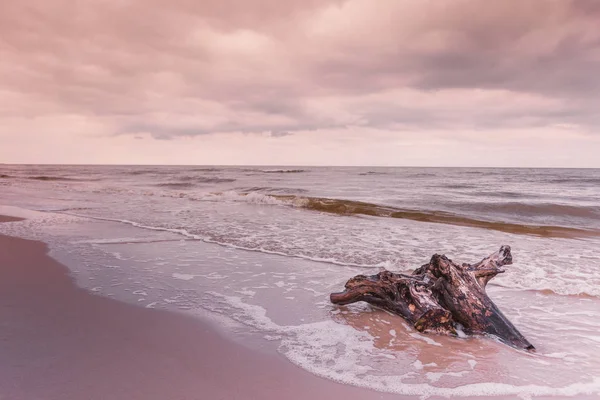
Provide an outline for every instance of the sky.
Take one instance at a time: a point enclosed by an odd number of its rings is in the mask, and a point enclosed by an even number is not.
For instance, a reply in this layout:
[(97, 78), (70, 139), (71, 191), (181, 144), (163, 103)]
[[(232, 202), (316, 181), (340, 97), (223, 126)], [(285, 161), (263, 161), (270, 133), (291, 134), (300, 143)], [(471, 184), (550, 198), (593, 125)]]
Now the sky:
[(590, 0), (470, 0), (101, 0), (8, 0), (0, 2), (0, 163), (316, 165), (576, 167), (600, 167), (600, 1)]

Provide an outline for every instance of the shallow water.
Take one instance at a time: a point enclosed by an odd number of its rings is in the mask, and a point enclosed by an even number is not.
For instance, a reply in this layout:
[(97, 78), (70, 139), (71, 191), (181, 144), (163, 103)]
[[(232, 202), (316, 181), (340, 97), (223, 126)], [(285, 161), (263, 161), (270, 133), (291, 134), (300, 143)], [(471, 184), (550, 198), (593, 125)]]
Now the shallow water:
[[(519, 170), (355, 169), (308, 169), (292, 172), (274, 169), (238, 168), (193, 169), (164, 167), (5, 167), (0, 173), (11, 177), (0, 180), (0, 203), (43, 211), (36, 213), (0, 206), (0, 213), (26, 213), (30, 220), (0, 225), (0, 232), (49, 241), (54, 256), (70, 266), (79, 284), (97, 293), (144, 306), (216, 315), (235, 332), (253, 332), (302, 368), (330, 379), (385, 391), (426, 396), (518, 395), (524, 398), (539, 395), (578, 396), (600, 394), (600, 363), (595, 356), (600, 350), (600, 256), (596, 255), (597, 237), (557, 238), (429, 222), (342, 213), (324, 213), (281, 202), (276, 196), (305, 196), (358, 201), (389, 207), (440, 212), (472, 218), (481, 203), (490, 203), (490, 212), (476, 218), (487, 221), (593, 230), (599, 228), (595, 214), (598, 172), (574, 170)], [(381, 265), (397, 272), (425, 264), (433, 253), (444, 253), (458, 262), (476, 262), (503, 244), (512, 245), (515, 264), (488, 285), (490, 296), (537, 349), (535, 354), (517, 351), (489, 338), (452, 338), (420, 334), (398, 318), (364, 304), (338, 307), (329, 304), (328, 293), (341, 290), (346, 279), (359, 273), (375, 273)], [(198, 175), (221, 181), (194, 183), (195, 189), (175, 190), (163, 184), (196, 180)], [(502, 205), (509, 200), (522, 205), (513, 215)], [(28, 177), (52, 177), (71, 180), (32, 179)], [(557, 205), (531, 208), (530, 204)], [(475, 197), (477, 185), (483, 193)], [(403, 188), (392, 182), (405, 182)]]

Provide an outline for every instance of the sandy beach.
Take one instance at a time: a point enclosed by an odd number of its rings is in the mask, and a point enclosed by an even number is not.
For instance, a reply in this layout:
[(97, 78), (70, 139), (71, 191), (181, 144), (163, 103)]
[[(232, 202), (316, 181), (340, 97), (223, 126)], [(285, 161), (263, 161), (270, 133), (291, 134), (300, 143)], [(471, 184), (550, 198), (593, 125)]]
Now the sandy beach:
[[(124, 399), (307, 399), (343, 398), (348, 399), (382, 399), (399, 397), (339, 384), (313, 376), (279, 357), (255, 351), (228, 339), (207, 323), (183, 315), (138, 307), (92, 294), (76, 286), (68, 274), (68, 269), (48, 256), (46, 244), (12, 237), (0, 236), (0, 394), (0, 398), (13, 400)], [(0, 216), (0, 221), (13, 221), (18, 219)]]
[[(590, 295), (558, 295), (551, 291), (521, 290), (492, 286), (491, 295), (537, 346), (536, 354), (518, 351), (488, 338), (469, 337), (462, 340), (448, 336), (420, 335), (396, 317), (358, 303), (355, 307), (331, 306), (328, 293), (339, 288), (352, 269), (312, 261), (235, 249), (181, 237), (177, 232), (141, 228), (124, 223), (2, 205), (0, 229), (0, 400), (141, 399), (417, 399), (439, 400), (445, 398), (497, 400), (515, 398), (596, 400), (598, 390), (596, 349), (598, 301)], [(569, 247), (578, 245), (582, 255), (590, 254), (580, 243), (568, 241)], [(519, 258), (538, 253), (519, 250)], [(418, 225), (420, 235), (427, 232), (427, 225)]]

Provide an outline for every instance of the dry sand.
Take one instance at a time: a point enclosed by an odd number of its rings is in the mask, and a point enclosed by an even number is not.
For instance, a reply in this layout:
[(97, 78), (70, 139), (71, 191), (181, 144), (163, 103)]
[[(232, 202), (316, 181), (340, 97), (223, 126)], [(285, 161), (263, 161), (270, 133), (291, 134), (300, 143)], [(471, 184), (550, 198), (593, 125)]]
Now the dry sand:
[[(127, 400), (228, 399), (388, 399), (399, 397), (335, 383), (315, 376), (293, 365), (280, 356), (255, 351), (223, 336), (208, 323), (179, 314), (143, 308), (95, 295), (77, 287), (68, 274), (68, 269), (47, 255), (48, 249), (46, 244), (0, 235), (0, 399), (20, 400), (121, 399)], [(1, 217), (0, 221), (15, 220)]]

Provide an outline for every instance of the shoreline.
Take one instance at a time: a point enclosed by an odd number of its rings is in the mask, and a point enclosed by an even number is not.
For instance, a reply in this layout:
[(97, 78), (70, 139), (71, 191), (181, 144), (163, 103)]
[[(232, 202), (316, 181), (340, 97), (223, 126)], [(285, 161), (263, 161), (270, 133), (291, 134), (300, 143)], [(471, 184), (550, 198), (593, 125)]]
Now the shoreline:
[[(341, 396), (347, 399), (415, 399), (423, 397), (382, 392), (341, 383), (317, 376), (295, 365), (280, 354), (258, 348), (257, 343), (237, 340), (209, 319), (177, 312), (148, 308), (96, 294), (77, 285), (69, 268), (48, 255), (49, 247), (43, 242), (0, 235), (0, 358), (0, 399), (7, 398), (16, 400), (104, 398), (119, 399), (266, 399), (328, 399)], [(467, 396), (462, 399), (504, 399), (493, 392), (489, 395)], [(25, 219), (0, 215), (0, 222), (16, 222)], [(546, 396), (531, 396), (537, 399), (566, 399), (566, 396)], [(588, 393), (575, 398), (591, 399), (596, 397)], [(448, 397), (430, 396), (431, 400)]]
[[(304, 399), (308, 398), (397, 399), (406, 397), (341, 384), (310, 374), (281, 357), (253, 350), (221, 335), (218, 330), (200, 319), (162, 310), (148, 309), (93, 294), (76, 286), (66, 267), (50, 257), (46, 243), (0, 235), (0, 352), (3, 361), (0, 367), (0, 397), (15, 400), (105, 398), (130, 400), (141, 399)], [(0, 217), (0, 221), (18, 221), (18, 218)]]

